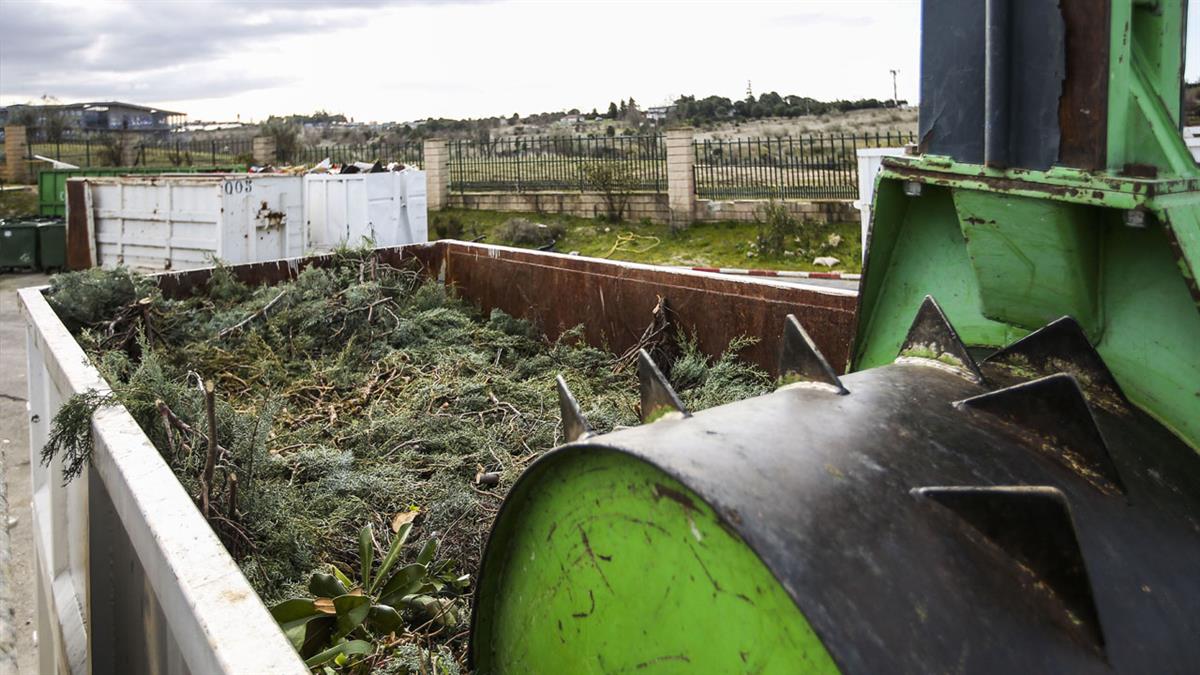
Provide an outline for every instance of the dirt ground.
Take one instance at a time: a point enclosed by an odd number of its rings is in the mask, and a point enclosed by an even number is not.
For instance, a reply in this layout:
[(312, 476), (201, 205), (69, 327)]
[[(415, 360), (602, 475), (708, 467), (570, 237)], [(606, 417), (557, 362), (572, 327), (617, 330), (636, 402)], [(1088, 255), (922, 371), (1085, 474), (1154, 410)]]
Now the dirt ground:
[[(7, 528), (9, 569), (0, 572), (0, 599), (11, 604), (12, 614), (7, 607), (0, 607), (0, 622), (11, 621), (9, 631), (19, 673), (32, 674), (36, 672), (33, 547), (30, 510), (30, 486), (27, 411), (27, 371), (24, 324), (18, 308), (16, 290), (22, 287), (45, 284), (49, 277), (39, 274), (0, 274), (0, 465), (3, 469), (3, 487), (6, 491), (8, 512), (0, 515)], [(0, 672), (12, 668), (0, 655)], [(5, 542), (0, 536), (0, 546)]]

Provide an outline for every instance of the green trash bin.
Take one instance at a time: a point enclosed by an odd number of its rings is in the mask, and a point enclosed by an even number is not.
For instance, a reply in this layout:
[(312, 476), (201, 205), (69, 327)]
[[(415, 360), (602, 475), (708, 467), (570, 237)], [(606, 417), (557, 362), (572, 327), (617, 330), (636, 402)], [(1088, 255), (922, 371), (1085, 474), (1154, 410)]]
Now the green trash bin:
[(37, 223), (38, 253), (39, 267), (45, 271), (53, 270), (58, 271), (65, 269), (66, 257), (65, 223), (60, 220), (44, 221)]
[(38, 265), (38, 227), (36, 223), (21, 221), (16, 222), (7, 222), (0, 226), (0, 268), (36, 270)]

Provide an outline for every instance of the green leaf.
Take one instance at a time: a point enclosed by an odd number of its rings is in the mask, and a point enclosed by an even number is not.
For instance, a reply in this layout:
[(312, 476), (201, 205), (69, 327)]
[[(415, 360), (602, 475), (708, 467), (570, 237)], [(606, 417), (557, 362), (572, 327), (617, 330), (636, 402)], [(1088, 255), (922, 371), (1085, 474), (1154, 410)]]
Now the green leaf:
[(316, 596), (321, 597), (334, 598), (348, 593), (349, 589), (333, 576), (325, 573), (317, 572), (311, 577), (308, 590)]
[(303, 645), (306, 633), (307, 624), (312, 620), (326, 615), (316, 610), (312, 599), (304, 599), (300, 598), (283, 601), (270, 609), (272, 615), (298, 651)]
[(359, 537), (360, 569), (360, 577), (364, 588), (372, 588), (370, 576), (374, 555), (374, 550), (372, 532), (372, 526), (369, 522), (360, 530)]
[(374, 646), (369, 642), (360, 640), (342, 642), (312, 656), (305, 661), (306, 665), (311, 668), (319, 666), (329, 662), (341, 655), (351, 656), (352, 655), (368, 655), (374, 652)]
[[(330, 564), (330, 569), (337, 580), (343, 585), (347, 592), (355, 587), (355, 585), (352, 580), (343, 573), (336, 565)], [(334, 595), (329, 597), (335, 597)]]
[(428, 566), (433, 559), (438, 547), (438, 539), (430, 538), (423, 547), (416, 560), (417, 563)]
[(368, 615), (370, 607), (370, 600), (367, 596), (359, 595), (343, 595), (333, 599), (336, 612), (337, 628), (333, 636), (334, 641), (343, 638), (362, 625)]
[(386, 605), (373, 605), (370, 609), (368, 617), (368, 622), (372, 631), (376, 633), (383, 634), (395, 632), (403, 623), (403, 618), (393, 607)]
[(395, 563), (399, 556), (402, 548), (412, 527), (411, 523), (404, 523), (400, 528), (394, 537), (384, 560), (381, 564), (369, 589), (369, 592), (374, 592), (375, 588), (385, 581), (391, 568)]
[(460, 619), (457, 607), (453, 600), (433, 597), (425, 594), (415, 594), (403, 597), (402, 603), (405, 607), (419, 612), (426, 618), (434, 621), (438, 624), (447, 627), (453, 627), (459, 624)]
[(320, 651), (327, 646), (336, 624), (335, 617), (326, 615), (308, 622), (305, 629), (303, 641), (298, 650), (302, 658), (307, 658)]
[(414, 593), (420, 586), (427, 573), (427, 568), (423, 565), (413, 563), (402, 568), (384, 585), (379, 594), (379, 603), (389, 605), (395, 605), (404, 596)]

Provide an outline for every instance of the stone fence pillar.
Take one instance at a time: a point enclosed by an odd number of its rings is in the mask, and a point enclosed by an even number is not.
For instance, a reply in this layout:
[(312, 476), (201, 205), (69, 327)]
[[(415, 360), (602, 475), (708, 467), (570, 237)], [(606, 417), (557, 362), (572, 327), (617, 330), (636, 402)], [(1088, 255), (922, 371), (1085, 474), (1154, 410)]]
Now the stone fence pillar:
[(275, 164), (277, 147), (275, 138), (272, 136), (255, 136), (252, 140), (252, 152), (253, 160), (256, 165), (263, 166)]
[(6, 167), (7, 181), (12, 183), (25, 184), (31, 181), (27, 159), (29, 152), (26, 127), (19, 125), (8, 125), (4, 127), (5, 135), (4, 143), (6, 158)]
[(672, 226), (677, 228), (689, 225), (694, 219), (696, 200), (695, 192), (693, 130), (689, 128), (666, 131), (667, 178), (668, 198)]
[(449, 179), (448, 163), (449, 159), (448, 142), (444, 139), (426, 139), (423, 146), (424, 169), (426, 173), (427, 187), (427, 209), (431, 211), (441, 210), (448, 205)]
[(132, 132), (123, 132), (120, 147), (121, 151), (120, 166), (127, 167), (131, 167), (136, 165), (138, 160), (139, 148), (142, 139), (140, 134)]

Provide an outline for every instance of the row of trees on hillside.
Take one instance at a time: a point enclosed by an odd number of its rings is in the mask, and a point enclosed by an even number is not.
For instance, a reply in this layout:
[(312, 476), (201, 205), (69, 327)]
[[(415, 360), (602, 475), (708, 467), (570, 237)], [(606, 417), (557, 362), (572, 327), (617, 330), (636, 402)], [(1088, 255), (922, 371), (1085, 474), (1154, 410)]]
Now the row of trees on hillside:
[[(769, 117), (793, 117), (839, 113), (864, 109), (892, 108), (895, 104), (891, 100), (867, 99), (822, 101), (809, 97), (792, 95), (782, 96), (775, 92), (768, 92), (756, 97), (749, 95), (744, 99), (735, 101), (725, 97), (713, 96), (698, 99), (694, 96), (682, 96), (676, 100), (668, 119), (683, 121), (696, 126), (733, 119), (757, 119)], [(904, 106), (908, 102), (901, 100), (899, 104)]]

